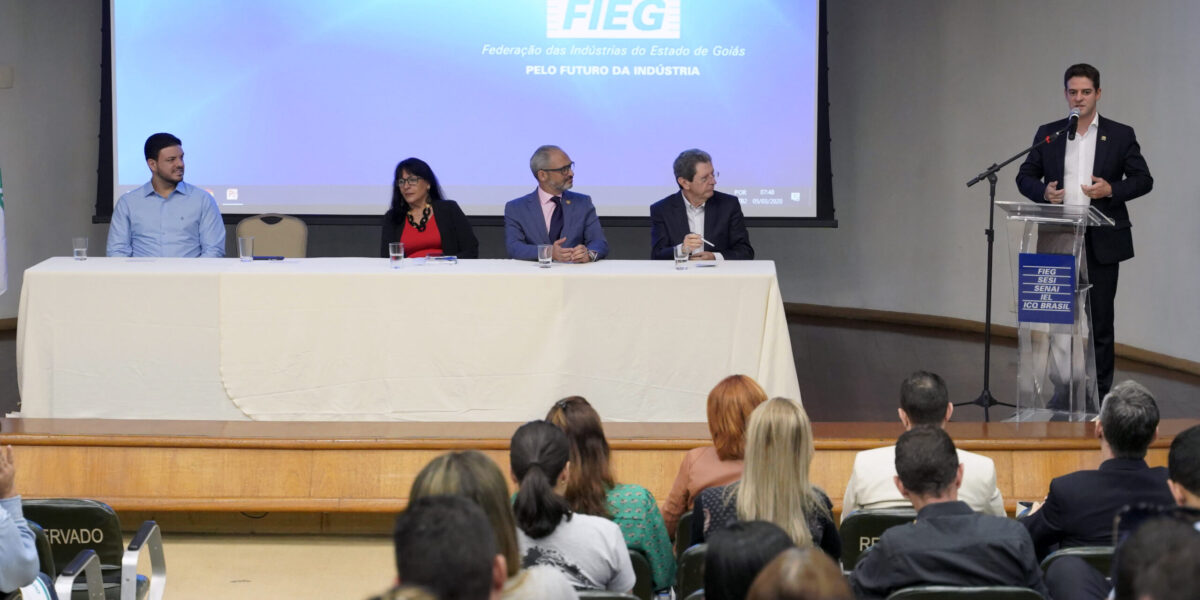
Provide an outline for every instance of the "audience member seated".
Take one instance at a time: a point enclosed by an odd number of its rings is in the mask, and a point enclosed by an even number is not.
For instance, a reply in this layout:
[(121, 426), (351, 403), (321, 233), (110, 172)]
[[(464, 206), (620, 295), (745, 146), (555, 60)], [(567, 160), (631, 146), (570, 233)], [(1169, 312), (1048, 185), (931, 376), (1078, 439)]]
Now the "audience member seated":
[(32, 583), (38, 574), (39, 562), (33, 533), (23, 517), (21, 498), (15, 491), (15, 467), (11, 445), (4, 447), (0, 454), (0, 591), (7, 593)]
[(438, 495), (455, 495), (465, 497), (480, 506), (489, 520), (499, 552), (505, 557), (507, 577), (501, 598), (505, 600), (535, 600), (543, 598), (576, 598), (577, 594), (571, 585), (557, 569), (543, 564), (522, 570), (515, 522), (503, 473), (490, 458), (478, 451), (465, 451), (445, 454), (433, 460), (421, 470), (414, 481), (409, 494), (409, 500)]
[(853, 600), (853, 595), (839, 566), (824, 553), (809, 549), (790, 548), (777, 556), (756, 577), (746, 596), (747, 600)]
[[(895, 445), (861, 452), (856, 455), (854, 465), (843, 499), (842, 521), (853, 511), (863, 509), (888, 508), (908, 506), (908, 501), (901, 496), (895, 484)], [(898, 415), (906, 430), (922, 425), (942, 426), (950, 420), (953, 410), (945, 383), (940, 376), (930, 372), (918, 371), (909, 376), (901, 385)], [(958, 453), (959, 463), (964, 466), (964, 480), (959, 492), (959, 499), (978, 512), (1006, 517), (1002, 496), (996, 484), (996, 472), (992, 459), (960, 449)]]
[(560, 494), (564, 491), (569, 474), (569, 442), (561, 429), (545, 421), (533, 421), (518, 428), (510, 442), (510, 460), (512, 473), (519, 486), (514, 505), (523, 565), (528, 568), (538, 565), (550, 565), (561, 571), (576, 588), (628, 592), (634, 587), (635, 576), (620, 527), (610, 520), (590, 515), (572, 513), (569, 503)]
[(979, 514), (956, 498), (963, 476), (963, 467), (958, 461), (956, 449), (948, 434), (936, 427), (922, 426), (902, 434), (896, 445), (896, 485), (917, 511), (915, 523), (893, 527), (884, 532), (879, 541), (860, 558), (850, 579), (858, 599), (885, 598), (896, 590), (921, 584), (966, 586), (1003, 585), (1029, 587), (1049, 598), (1028, 532), (1016, 521), (1003, 517)]
[(1160, 518), (1146, 522), (1122, 544), (1116, 555), (1114, 600), (1194, 600), (1200, 590), (1200, 535), (1196, 523), (1175, 518)]
[[(1181, 432), (1172, 442), (1168, 457), (1168, 485), (1177, 505), (1200, 510), (1200, 424)], [(1045, 575), (1047, 586), (1055, 600), (1100, 600), (1109, 596), (1113, 586), (1104, 576), (1078, 557), (1061, 557), (1051, 564)], [(1129, 555), (1124, 545), (1117, 551), (1124, 555)]]
[(808, 475), (814, 452), (813, 437), (809, 420), (800, 403), (784, 398), (773, 398), (760, 405), (752, 412), (747, 431), (744, 475), (739, 481), (724, 487), (709, 488), (700, 492), (695, 503), (692, 531), (694, 544), (703, 542), (707, 534), (736, 521), (763, 520), (774, 523), (784, 529), (798, 547), (818, 546), (836, 560), (841, 556), (841, 541), (831, 515), (832, 503), (824, 492), (810, 483)]
[(395, 554), (399, 585), (415, 585), (426, 589), (440, 600), (499, 600), (505, 581), (506, 562), (496, 545), (494, 536), (479, 535), (490, 528), (486, 515), (478, 505), (463, 496), (444, 495), (423, 497), (412, 501), (397, 518), (394, 531)]
[(674, 539), (679, 518), (690, 508), (699, 492), (706, 488), (727, 485), (742, 477), (746, 421), (757, 406), (768, 399), (765, 392), (753, 379), (745, 375), (733, 375), (724, 379), (713, 388), (707, 399), (707, 419), (713, 445), (689, 450), (684, 458), (662, 511), (668, 534)]
[(672, 546), (655, 498), (646, 488), (636, 484), (620, 484), (615, 482), (610, 465), (610, 451), (599, 415), (585, 398), (575, 396), (558, 401), (547, 414), (546, 420), (564, 430), (570, 443), (569, 468), (564, 496), (574, 513), (601, 517), (612, 520), (621, 528), (627, 548), (644, 553), (651, 567), (654, 591), (668, 589), (674, 583), (676, 566)]
[(1176, 504), (1200, 510), (1200, 425), (1196, 425), (1182, 432), (1174, 438), (1170, 447), (1168, 459), (1168, 485)]
[(790, 536), (777, 525), (764, 521), (745, 521), (735, 523), (714, 532), (708, 542), (705, 557), (704, 588), (706, 600), (743, 600), (756, 576), (772, 559), (785, 550), (794, 547)]
[(1112, 545), (1112, 518), (1123, 506), (1140, 503), (1165, 505), (1174, 503), (1167, 481), (1167, 468), (1150, 468), (1144, 459), (1149, 445), (1156, 438), (1159, 415), (1155, 400), (1147, 389), (1134, 381), (1125, 381), (1113, 387), (1103, 401), (1096, 433), (1100, 441), (1101, 462), (1099, 469), (1078, 471), (1053, 479), (1044, 502), (1035, 504), (1028, 515), (1020, 519), (1031, 535), (1039, 559), (1060, 548), (1081, 546)]

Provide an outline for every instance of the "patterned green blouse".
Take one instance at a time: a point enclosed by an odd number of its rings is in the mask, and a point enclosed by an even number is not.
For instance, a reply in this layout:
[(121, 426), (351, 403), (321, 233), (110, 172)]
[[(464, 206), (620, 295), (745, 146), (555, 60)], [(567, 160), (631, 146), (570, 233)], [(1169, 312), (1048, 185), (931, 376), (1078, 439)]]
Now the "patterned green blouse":
[(674, 585), (676, 566), (672, 545), (665, 527), (664, 521), (654, 497), (646, 488), (635, 484), (617, 484), (607, 492), (607, 509), (622, 531), (628, 548), (642, 552), (649, 561), (653, 575), (654, 589), (658, 590)]

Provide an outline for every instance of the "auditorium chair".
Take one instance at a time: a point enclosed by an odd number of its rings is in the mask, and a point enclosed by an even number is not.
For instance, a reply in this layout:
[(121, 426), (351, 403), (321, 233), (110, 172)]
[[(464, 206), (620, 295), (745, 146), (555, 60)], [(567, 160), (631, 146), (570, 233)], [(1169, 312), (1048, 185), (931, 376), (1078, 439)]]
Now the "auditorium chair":
[(704, 587), (704, 570), (707, 544), (697, 544), (687, 549), (680, 558), (678, 563), (676, 593), (678, 597), (685, 598)]
[(4, 596), (4, 600), (56, 600), (70, 593), (80, 573), (84, 575), (84, 598), (91, 600), (104, 600), (104, 590), (102, 586), (98, 558), (93, 550), (84, 550), (79, 553), (56, 578), (42, 571), (32, 583)]
[[(49, 540), (54, 564), (68, 564), (83, 550), (90, 549), (96, 552), (102, 574), (104, 595), (108, 600), (161, 600), (166, 577), (160, 530), (154, 521), (144, 522), (127, 547), (124, 547), (119, 519), (111, 507), (99, 501), (80, 499), (26, 499), (22, 502), (24, 515), (42, 525)], [(143, 548), (149, 552), (151, 571), (150, 578), (137, 574), (138, 559)], [(77, 583), (72, 600), (87, 599), (86, 586)]]
[(44, 573), (39, 573), (37, 578), (31, 583), (3, 596), (3, 600), (57, 600), (58, 597), (55, 591), (54, 584), (50, 576)]
[(243, 218), (236, 227), (235, 232), (236, 237), (254, 237), (253, 251), (256, 256), (282, 256), (288, 258), (305, 258), (307, 250), (307, 227), (304, 221), (294, 216), (272, 213), (268, 213)]
[(839, 529), (839, 534), (842, 541), (842, 563), (844, 571), (849, 572), (853, 570), (860, 557), (868, 548), (876, 543), (885, 530), (894, 526), (914, 522), (917, 512), (911, 508), (888, 508), (886, 509), (866, 509), (853, 512), (843, 521)]
[(1028, 588), (1009, 586), (957, 586), (923, 585), (901, 589), (889, 595), (886, 600), (1044, 600), (1041, 594)]
[(577, 592), (579, 599), (604, 600), (636, 600), (638, 597), (631, 594), (618, 592), (598, 590), (581, 590)]
[(33, 533), (35, 540), (35, 547), (37, 551), (39, 560), (39, 571), (45, 574), (52, 579), (57, 576), (57, 570), (53, 555), (48, 538), (43, 528), (38, 523), (27, 519), (27, 524)]
[(629, 550), (630, 560), (635, 576), (635, 584), (632, 591), (633, 595), (642, 600), (653, 600), (654, 590), (653, 573), (648, 559), (641, 551), (635, 550)]
[(1114, 552), (1114, 546), (1081, 546), (1061, 549), (1052, 553), (1044, 558), (1040, 565), (1043, 572), (1047, 571), (1050, 565), (1060, 558), (1071, 556), (1079, 557), (1107, 578), (1110, 574)]
[(689, 511), (681, 515), (676, 527), (674, 548), (677, 561), (691, 545), (692, 534), (691, 528), (693, 513)]
[(700, 589), (687, 596), (684, 600), (705, 600), (705, 593), (703, 589)]

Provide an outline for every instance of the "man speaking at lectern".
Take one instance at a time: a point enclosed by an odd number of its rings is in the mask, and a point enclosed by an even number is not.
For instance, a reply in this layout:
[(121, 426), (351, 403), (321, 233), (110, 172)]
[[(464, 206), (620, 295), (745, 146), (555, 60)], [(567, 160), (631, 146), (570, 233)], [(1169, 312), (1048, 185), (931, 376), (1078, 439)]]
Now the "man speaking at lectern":
[[(1074, 64), (1064, 74), (1065, 98), (1072, 112), (1079, 111), (1076, 129), (1030, 151), (1015, 180), (1022, 194), (1035, 202), (1075, 205), (1092, 205), (1114, 221), (1115, 227), (1088, 228), (1086, 233), (1087, 275), (1091, 284), (1092, 338), (1095, 347), (1098, 395), (1102, 399), (1111, 388), (1114, 362), (1114, 303), (1118, 279), (1119, 263), (1134, 256), (1130, 222), (1126, 202), (1150, 192), (1154, 183), (1131, 127), (1097, 115), (1097, 105), (1101, 95), (1100, 76), (1096, 68), (1087, 64)], [(1070, 118), (1042, 125), (1036, 132), (1035, 143), (1066, 128)]]

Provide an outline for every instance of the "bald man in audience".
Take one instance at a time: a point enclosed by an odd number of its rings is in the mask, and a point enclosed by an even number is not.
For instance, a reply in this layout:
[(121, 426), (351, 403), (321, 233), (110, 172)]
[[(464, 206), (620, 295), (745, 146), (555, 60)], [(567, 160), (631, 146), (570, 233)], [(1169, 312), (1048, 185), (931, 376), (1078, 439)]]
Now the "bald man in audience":
[[(858, 452), (843, 499), (842, 521), (852, 512), (863, 509), (907, 507), (911, 503), (902, 496), (895, 485), (895, 445)], [(936, 374), (918, 370), (908, 377), (901, 385), (898, 415), (906, 430), (923, 425), (942, 427), (950, 420), (953, 410), (944, 381)], [(957, 450), (958, 459), (964, 470), (963, 482), (957, 497), (977, 512), (1006, 517), (1002, 496), (997, 486), (994, 462), (990, 458), (962, 450)]]

